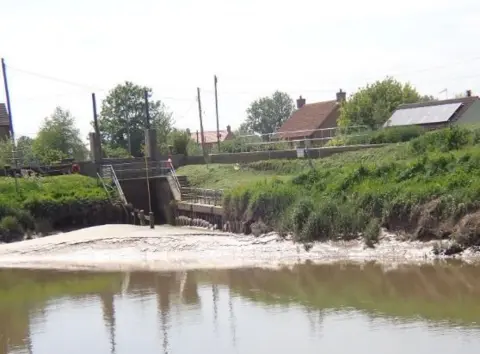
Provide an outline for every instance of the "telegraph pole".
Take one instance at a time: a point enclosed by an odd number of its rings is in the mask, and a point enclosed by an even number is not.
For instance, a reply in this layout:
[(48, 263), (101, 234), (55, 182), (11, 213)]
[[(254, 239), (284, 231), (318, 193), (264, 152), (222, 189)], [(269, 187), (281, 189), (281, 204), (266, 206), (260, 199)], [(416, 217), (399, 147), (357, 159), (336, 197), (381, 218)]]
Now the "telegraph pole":
[(11, 109), (11, 104), (8, 84), (5, 61), (3, 57), (1, 61), (4, 85), (5, 89), (7, 109), (8, 111), (9, 123), (10, 137), (12, 141), (12, 160), (13, 158), (15, 168), (14, 171), (15, 187), (18, 195), (17, 169), (18, 165), (15, 152), (16, 147), (15, 140), (14, 130), (13, 125)]
[(146, 129), (150, 129), (150, 118), (149, 109), (149, 105), (148, 94), (149, 96), (148, 90), (145, 90), (144, 93), (145, 102), (146, 124)]
[(216, 116), (217, 134), (217, 139), (218, 151), (220, 154), (220, 136), (219, 123), (218, 104), (217, 85), (218, 80), (216, 75), (214, 75), (214, 80), (215, 94), (215, 98)]
[(202, 115), (201, 98), (200, 93), (200, 89), (201, 88), (197, 87), (197, 95), (198, 105), (199, 115), (201, 134), (201, 138), (202, 150), (204, 157), (205, 158), (206, 158), (205, 151), (204, 132), (203, 127)]
[(103, 158), (101, 144), (100, 132), (99, 130), (98, 121), (97, 108), (96, 101), (96, 97), (95, 93), (92, 93), (92, 100), (93, 112), (94, 126), (96, 138), (96, 142), (98, 150), (100, 157), (99, 155), (100, 161)]

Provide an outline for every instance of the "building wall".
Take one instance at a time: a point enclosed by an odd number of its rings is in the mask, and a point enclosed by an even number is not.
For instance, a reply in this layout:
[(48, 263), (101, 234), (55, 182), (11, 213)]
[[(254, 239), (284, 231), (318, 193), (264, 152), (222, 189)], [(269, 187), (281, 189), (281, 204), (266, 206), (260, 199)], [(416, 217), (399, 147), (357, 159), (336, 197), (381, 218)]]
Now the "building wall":
[(461, 115), (461, 116), (456, 123), (459, 124), (479, 124), (480, 122), (480, 100), (478, 100), (471, 105), (465, 113)]
[[(338, 119), (341, 111), (337, 108), (327, 118), (320, 126), (318, 129), (322, 129), (333, 128), (337, 127), (338, 123)], [(336, 132), (335, 129), (331, 131), (316, 131), (312, 136), (313, 139), (317, 139), (322, 138), (331, 137), (335, 136)], [(330, 139), (324, 139), (322, 140), (317, 140), (312, 141), (311, 146), (324, 146)]]
[(9, 137), (9, 127), (7, 126), (0, 126), (0, 139), (5, 139)]

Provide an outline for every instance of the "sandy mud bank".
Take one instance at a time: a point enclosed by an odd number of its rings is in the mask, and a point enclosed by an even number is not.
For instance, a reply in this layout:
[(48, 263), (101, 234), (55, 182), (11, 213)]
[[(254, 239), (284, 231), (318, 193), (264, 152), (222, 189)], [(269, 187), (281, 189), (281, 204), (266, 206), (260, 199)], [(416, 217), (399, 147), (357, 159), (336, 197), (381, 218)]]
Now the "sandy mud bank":
[[(316, 262), (353, 261), (357, 262), (374, 261), (392, 263), (406, 263), (429, 262), (435, 259), (432, 250), (433, 242), (400, 242), (391, 237), (386, 237), (373, 249), (366, 249), (362, 241), (315, 243), (308, 253), (303, 246), (280, 238), (275, 234), (269, 234), (259, 237), (230, 234), (200, 229), (165, 226), (158, 226), (154, 229), (130, 225), (104, 225), (32, 240), (9, 244), (0, 244), (0, 267), (16, 267), (66, 269), (129, 270), (170, 270), (212, 268), (229, 268), (253, 266), (264, 267), (274, 267), (308, 261)], [(461, 259), (472, 261), (480, 258), (480, 254), (467, 251), (462, 254)]]

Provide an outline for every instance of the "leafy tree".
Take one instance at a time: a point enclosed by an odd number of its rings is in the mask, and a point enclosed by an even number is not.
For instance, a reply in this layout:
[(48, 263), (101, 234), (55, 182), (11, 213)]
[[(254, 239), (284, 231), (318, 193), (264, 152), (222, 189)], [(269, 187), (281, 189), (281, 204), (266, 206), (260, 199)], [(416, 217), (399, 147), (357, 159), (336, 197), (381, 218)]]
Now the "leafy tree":
[(122, 147), (118, 147), (114, 148), (109, 145), (106, 145), (102, 146), (102, 152), (104, 157), (111, 158), (130, 158), (131, 156), (126, 149)]
[(87, 150), (84, 144), (79, 137), (80, 133), (79, 129), (75, 127), (75, 119), (68, 110), (57, 107), (52, 115), (44, 120), (44, 122), (37, 136), (32, 143), (32, 154), (36, 157), (43, 163), (50, 163), (58, 161), (65, 158), (73, 158), (76, 160), (84, 160), (87, 155)]
[(21, 136), (16, 140), (17, 149), (16, 147), (17, 157), (22, 165), (28, 165), (37, 163), (37, 158), (34, 153), (33, 150), (34, 139), (26, 136)]
[[(146, 125), (146, 109), (144, 96), (144, 92), (147, 91), (150, 98), (152, 95), (152, 89), (147, 87), (140, 86), (127, 81), (123, 84), (118, 85), (113, 89), (109, 93), (103, 102), (101, 112), (99, 119), (99, 126), (102, 143), (113, 149), (123, 148), (133, 156), (142, 156), (141, 146), (144, 142), (144, 138)], [(149, 103), (149, 111), (151, 127), (157, 129), (157, 141), (160, 147), (165, 151), (167, 147), (167, 138), (172, 128), (173, 121), (172, 115), (161, 101), (152, 99)]]
[(189, 145), (195, 143), (191, 139), (190, 134), (186, 131), (180, 130), (174, 128), (170, 134), (168, 140), (169, 144), (172, 148), (172, 154), (179, 154), (188, 155), (189, 149)]
[(242, 129), (254, 133), (266, 134), (275, 132), (291, 115), (294, 109), (294, 103), (291, 97), (286, 93), (275, 91), (271, 97), (263, 97), (253, 102), (247, 110), (247, 118), (245, 122), (242, 126)]
[[(400, 104), (404, 104), (420, 102), (425, 96), (422, 97), (409, 83), (403, 84), (388, 76), (386, 79), (368, 85), (360, 89), (342, 105), (339, 125), (344, 127), (351, 126), (358, 126), (363, 125), (371, 128), (375, 128), (385, 123), (390, 117), (393, 112)], [(427, 95), (426, 99), (431, 98)]]

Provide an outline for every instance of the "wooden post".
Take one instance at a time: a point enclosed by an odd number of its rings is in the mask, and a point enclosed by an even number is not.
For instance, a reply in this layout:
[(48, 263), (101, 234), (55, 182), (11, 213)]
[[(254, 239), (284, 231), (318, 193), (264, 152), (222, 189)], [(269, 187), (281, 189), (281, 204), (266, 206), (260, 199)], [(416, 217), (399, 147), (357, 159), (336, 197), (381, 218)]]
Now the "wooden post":
[(6, 97), (6, 101), (8, 113), (9, 123), (10, 137), (12, 141), (12, 158), (14, 161), (14, 176), (16, 192), (18, 195), (18, 185), (17, 176), (16, 172), (18, 167), (18, 162), (15, 155), (16, 146), (15, 139), (13, 124), (10, 96), (9, 90), (5, 62), (3, 57), (1, 61), (3, 77), (5, 91)]
[(218, 80), (216, 74), (214, 77), (215, 96), (215, 100), (216, 116), (217, 134), (217, 139), (218, 151), (220, 154), (220, 140), (219, 123), (218, 104), (217, 86)]
[(94, 126), (96, 137), (96, 144), (98, 147), (101, 161), (103, 159), (103, 155), (101, 145), (101, 140), (99, 127), (98, 122), (97, 108), (96, 101), (96, 97), (95, 93), (92, 93), (92, 100), (93, 112)]
[(148, 90), (145, 90), (144, 93), (145, 103), (146, 123), (146, 129), (150, 129), (150, 123), (149, 106), (149, 102), (148, 97), (149, 95)]
[(154, 215), (152, 211), (150, 211), (149, 214), (149, 220), (150, 228), (153, 229), (154, 229), (155, 226), (154, 221)]
[(200, 131), (201, 136), (202, 152), (205, 159), (206, 160), (205, 148), (204, 133), (203, 126), (202, 113), (201, 100), (200, 89), (201, 88), (197, 87), (197, 93), (198, 107), (199, 113), (200, 127), (201, 133)]

